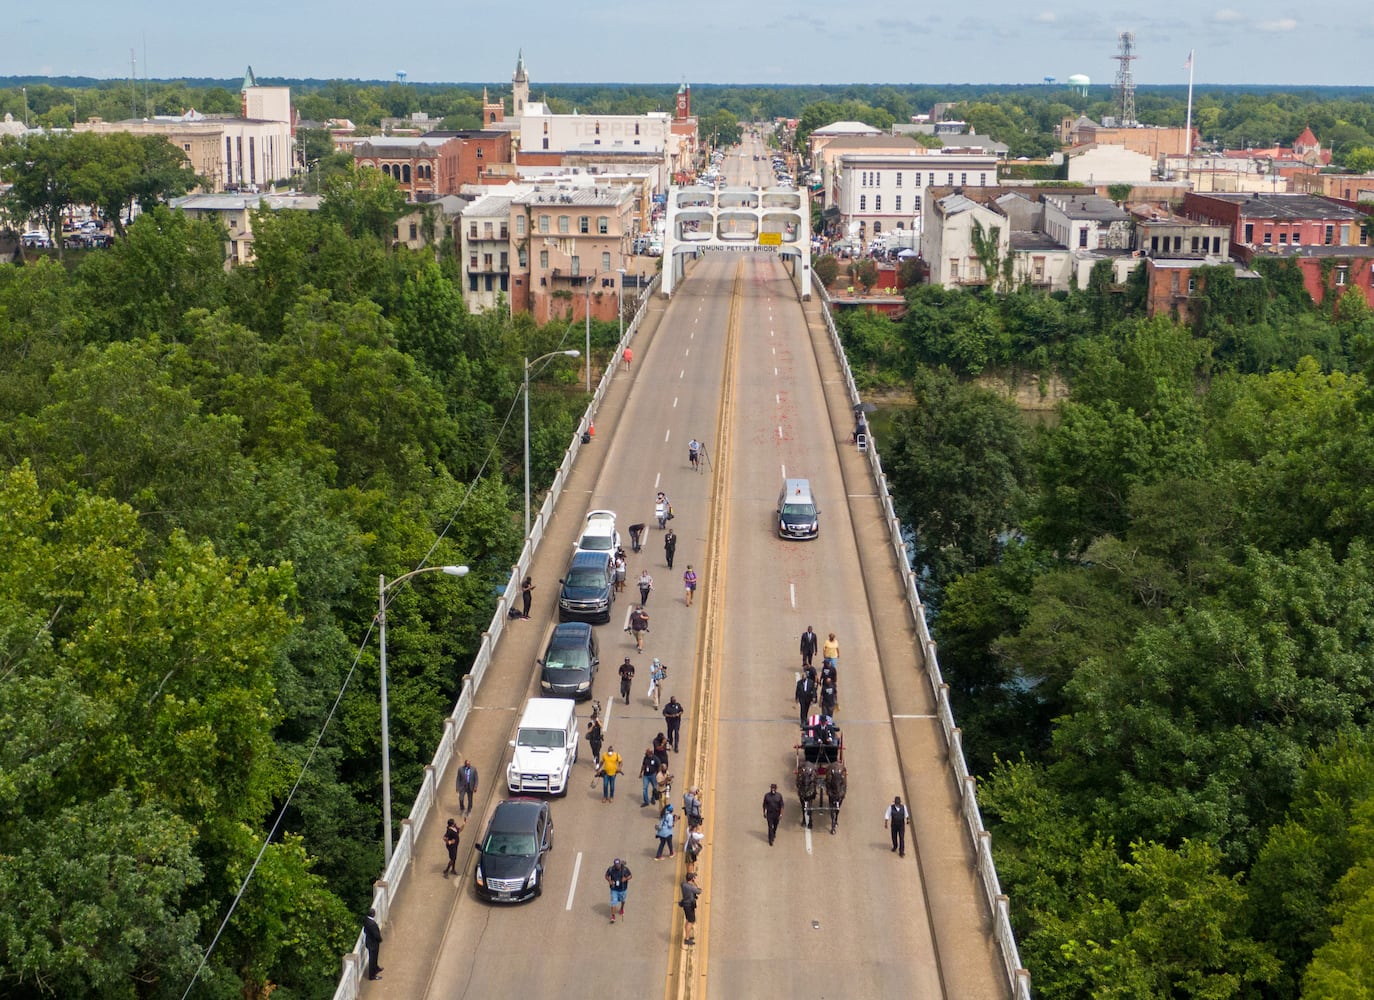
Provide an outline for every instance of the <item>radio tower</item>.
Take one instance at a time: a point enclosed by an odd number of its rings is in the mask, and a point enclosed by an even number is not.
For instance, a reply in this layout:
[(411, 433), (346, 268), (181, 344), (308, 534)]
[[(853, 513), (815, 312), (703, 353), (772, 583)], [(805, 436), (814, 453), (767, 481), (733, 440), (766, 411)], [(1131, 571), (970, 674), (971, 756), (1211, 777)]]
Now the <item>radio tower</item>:
[(1116, 79), (1116, 97), (1119, 108), (1119, 124), (1124, 127), (1132, 127), (1136, 125), (1135, 88), (1131, 64), (1137, 57), (1134, 53), (1134, 33), (1130, 31), (1119, 34), (1119, 53), (1113, 57), (1119, 64)]

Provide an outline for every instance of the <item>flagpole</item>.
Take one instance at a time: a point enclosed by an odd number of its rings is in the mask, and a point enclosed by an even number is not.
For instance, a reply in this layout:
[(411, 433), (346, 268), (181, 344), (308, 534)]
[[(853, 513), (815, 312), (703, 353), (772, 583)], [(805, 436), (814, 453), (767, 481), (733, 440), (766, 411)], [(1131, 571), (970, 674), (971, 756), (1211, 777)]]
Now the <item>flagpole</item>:
[(1190, 50), (1187, 65), (1189, 72), (1189, 77), (1185, 131), (1185, 155), (1186, 163), (1185, 172), (1190, 176), (1191, 160), (1191, 115), (1193, 96), (1194, 66), (1194, 56), (1195, 50)]

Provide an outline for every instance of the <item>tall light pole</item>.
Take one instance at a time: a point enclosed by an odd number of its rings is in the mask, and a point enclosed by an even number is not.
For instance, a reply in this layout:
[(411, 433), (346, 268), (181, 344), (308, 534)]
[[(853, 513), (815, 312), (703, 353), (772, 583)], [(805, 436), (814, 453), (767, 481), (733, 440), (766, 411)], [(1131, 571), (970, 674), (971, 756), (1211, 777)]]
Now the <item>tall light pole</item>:
[(526, 540), (529, 536), (531, 520), (530, 482), (530, 413), (529, 378), (531, 367), (541, 361), (558, 356), (577, 358), (580, 352), (575, 349), (551, 352), (536, 358), (532, 361), (528, 359), (524, 360), (524, 527)]
[(590, 368), (592, 355), (590, 345), (590, 299), (591, 283), (597, 275), (594, 271), (592, 277), (588, 279), (585, 286), (586, 298), (585, 306), (586, 354), (586, 391), (590, 396), (591, 390), (591, 375)]
[(397, 585), (417, 575), (429, 572), (440, 572), (459, 577), (466, 576), (470, 568), (465, 565), (425, 566), (397, 578), (388, 583), (384, 574), (379, 577), (379, 600), (378, 620), (380, 648), (380, 690), (383, 778), (384, 864), (388, 868), (393, 854), (389, 744), (389, 719), (387, 673), (386, 614), (388, 592)]
[(619, 337), (618, 335), (617, 346), (623, 339), (624, 328), (623, 319), (623, 285), (627, 271), (625, 267), (617, 268), (619, 279), (617, 285), (618, 301)]

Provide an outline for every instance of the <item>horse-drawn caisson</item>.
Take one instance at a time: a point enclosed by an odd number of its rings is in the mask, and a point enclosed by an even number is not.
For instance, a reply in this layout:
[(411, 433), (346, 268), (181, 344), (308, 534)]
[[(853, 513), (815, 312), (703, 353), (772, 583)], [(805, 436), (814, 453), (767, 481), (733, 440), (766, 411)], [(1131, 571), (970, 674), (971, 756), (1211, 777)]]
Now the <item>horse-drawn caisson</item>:
[[(847, 791), (847, 773), (844, 761), (843, 734), (828, 717), (812, 715), (801, 729), (801, 742), (795, 745), (796, 761), (795, 776), (796, 788), (801, 804), (803, 824), (811, 829), (813, 810), (828, 808), (831, 817), (831, 834), (835, 833), (841, 806)], [(825, 802), (827, 795), (831, 802), (827, 808)]]

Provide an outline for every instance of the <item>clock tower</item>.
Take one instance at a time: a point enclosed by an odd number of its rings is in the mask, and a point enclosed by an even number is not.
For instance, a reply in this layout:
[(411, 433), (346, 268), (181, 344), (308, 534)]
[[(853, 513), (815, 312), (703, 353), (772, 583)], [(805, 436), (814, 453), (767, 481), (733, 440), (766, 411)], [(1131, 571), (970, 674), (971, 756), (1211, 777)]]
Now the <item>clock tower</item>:
[(684, 82), (679, 88), (676, 95), (675, 116), (678, 120), (685, 120), (691, 116), (690, 105), (690, 86)]

